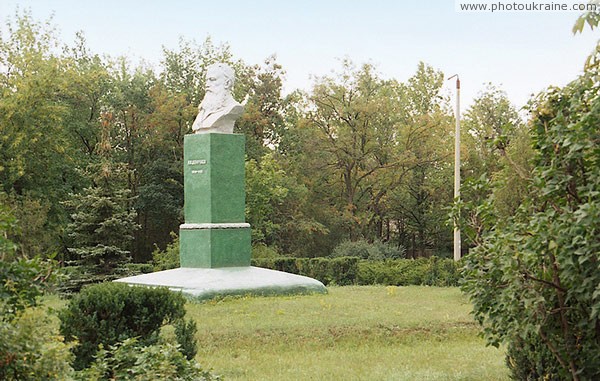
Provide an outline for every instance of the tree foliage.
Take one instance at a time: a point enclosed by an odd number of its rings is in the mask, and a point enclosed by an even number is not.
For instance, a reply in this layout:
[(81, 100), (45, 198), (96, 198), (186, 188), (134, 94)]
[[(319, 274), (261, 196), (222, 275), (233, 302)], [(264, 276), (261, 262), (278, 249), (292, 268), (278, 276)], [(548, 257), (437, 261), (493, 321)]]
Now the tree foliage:
[[(316, 79), (311, 91), (283, 94), (284, 69), (273, 55), (254, 65), (235, 58), (228, 44), (216, 44), (209, 38), (200, 43), (182, 38), (175, 49), (164, 49), (159, 68), (129, 62), (127, 57), (101, 57), (88, 49), (83, 32), (76, 35), (73, 43), (62, 46), (50, 21), (39, 23), (26, 13), (16, 15), (0, 41), (2, 48), (0, 54), (0, 131), (0, 180), (5, 200), (22, 225), (10, 235), (24, 255), (58, 252), (63, 262), (95, 258), (95, 266), (111, 273), (126, 259), (135, 262), (151, 262), (153, 252), (166, 250), (183, 219), (183, 136), (188, 133), (203, 95), (206, 67), (219, 60), (232, 65), (237, 73), (233, 97), (246, 103), (244, 115), (236, 122), (236, 132), (246, 135), (248, 208), (247, 217), (253, 228), (253, 243), (287, 255), (314, 257), (329, 255), (339, 243), (346, 241), (386, 242), (413, 257), (447, 253), (451, 244), (451, 229), (444, 224), (445, 208), (451, 201), (451, 169), (453, 117), (442, 89), (444, 74), (422, 62), (406, 82), (382, 78), (373, 64), (356, 65), (349, 59), (342, 61), (336, 73)], [(495, 92), (482, 104), (495, 114), (478, 124), (480, 130), (494, 129), (495, 116), (513, 112)], [(114, 204), (113, 213), (121, 222), (101, 235), (95, 229), (111, 219), (99, 215), (100, 199)], [(482, 173), (484, 165), (498, 164), (492, 159), (469, 163), (469, 167)]]
[(495, 202), (493, 196), (477, 209), (481, 222), (478, 238), (479, 242), (466, 259), (464, 289), (473, 301), (476, 319), (483, 325), (485, 334), (491, 344), (497, 345), (504, 342), (509, 344), (508, 362), (515, 376), (524, 379), (560, 379), (591, 380), (600, 377), (600, 293), (600, 268), (598, 263), (600, 250), (600, 160), (598, 123), (600, 119), (600, 101), (599, 94), (600, 65), (587, 67), (585, 74), (562, 89), (553, 88), (537, 97), (530, 108), (532, 113), (531, 130), (535, 155), (533, 174), (528, 183), (530, 195), (510, 218), (500, 219), (494, 217)]
[(37, 258), (13, 257), (19, 251), (17, 246), (6, 238), (6, 233), (15, 227), (14, 221), (4, 204), (0, 203), (0, 379), (5, 380), (41, 380), (68, 379), (72, 372), (70, 348), (56, 332), (49, 316), (43, 308), (38, 307), (39, 299), (50, 286), (54, 278), (54, 264)]
[(68, 249), (73, 262), (78, 265), (83, 272), (86, 282), (98, 282), (113, 279), (124, 264), (130, 262), (130, 250), (133, 233), (136, 229), (135, 218), (136, 214), (128, 205), (131, 201), (126, 190), (118, 190), (114, 192), (104, 187), (92, 187), (84, 189), (84, 193), (75, 195), (66, 204), (74, 210), (72, 216), (73, 222), (66, 227), (70, 232), (71, 243)]
[(416, 73), (405, 83), (381, 79), (372, 65), (364, 65), (358, 68), (349, 60), (344, 60), (340, 73), (333, 77), (319, 78), (307, 100), (306, 110), (298, 122), (298, 126), (306, 131), (301, 137), (304, 141), (304, 155), (299, 155), (301, 165), (299, 176), (311, 192), (312, 201), (322, 207), (314, 212), (317, 220), (328, 228), (328, 233), (318, 242), (328, 253), (342, 240), (394, 241), (396, 245), (405, 247), (414, 255), (423, 255), (427, 249), (439, 248), (447, 238), (436, 236), (435, 230), (443, 218), (439, 205), (450, 196), (444, 183), (450, 173), (446, 170), (449, 157), (448, 132), (452, 126), (451, 119), (443, 106), (445, 101), (440, 94), (444, 74), (422, 63), (418, 67)]

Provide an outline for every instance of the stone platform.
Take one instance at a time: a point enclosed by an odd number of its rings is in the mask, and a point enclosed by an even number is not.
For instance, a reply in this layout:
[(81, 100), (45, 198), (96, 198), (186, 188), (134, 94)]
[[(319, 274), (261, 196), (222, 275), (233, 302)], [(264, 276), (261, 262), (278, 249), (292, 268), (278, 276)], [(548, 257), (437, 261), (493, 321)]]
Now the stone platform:
[(115, 281), (135, 285), (161, 287), (167, 287), (175, 291), (180, 291), (190, 298), (201, 301), (213, 298), (234, 295), (282, 295), (320, 293), (327, 293), (326, 287), (320, 282), (308, 277), (267, 269), (250, 266), (243, 267), (209, 268), (180, 268), (124, 278)]

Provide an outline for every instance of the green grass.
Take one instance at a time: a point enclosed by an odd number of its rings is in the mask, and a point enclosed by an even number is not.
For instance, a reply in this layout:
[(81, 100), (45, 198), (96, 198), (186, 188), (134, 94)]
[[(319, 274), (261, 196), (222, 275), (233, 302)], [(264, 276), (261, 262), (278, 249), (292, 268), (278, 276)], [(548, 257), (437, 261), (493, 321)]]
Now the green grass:
[[(478, 328), (469, 314), (471, 306), (457, 288), (418, 287), (351, 286), (345, 287), (329, 287), (329, 295), (227, 298), (199, 304), (187, 303), (188, 317), (194, 318), (198, 325), (199, 352), (196, 359), (206, 368), (211, 368), (227, 380), (320, 380), (444, 380), (508, 380), (508, 372), (504, 364), (504, 351), (485, 346), (484, 341), (477, 336)], [(55, 296), (45, 298), (44, 305), (57, 309), (65, 306), (65, 301)]]
[(485, 346), (483, 340), (477, 337), (478, 328), (469, 314), (471, 307), (457, 288), (367, 286), (363, 287), (330, 287), (327, 295), (264, 298), (260, 297), (231, 298), (200, 304), (188, 304), (188, 314), (198, 322), (199, 352), (197, 358), (204, 367), (212, 368), (228, 380), (444, 380), (504, 380), (508, 377), (503, 351)]

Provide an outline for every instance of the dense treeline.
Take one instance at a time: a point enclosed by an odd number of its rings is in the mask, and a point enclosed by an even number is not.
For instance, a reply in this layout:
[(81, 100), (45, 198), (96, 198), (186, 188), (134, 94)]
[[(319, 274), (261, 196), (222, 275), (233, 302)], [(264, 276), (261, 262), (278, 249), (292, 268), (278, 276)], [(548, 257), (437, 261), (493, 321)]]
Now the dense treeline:
[[(234, 58), (227, 45), (215, 46), (209, 39), (200, 45), (182, 38), (177, 50), (164, 49), (160, 66), (133, 65), (125, 58), (102, 57), (88, 49), (81, 33), (70, 46), (61, 46), (51, 24), (34, 21), (26, 12), (8, 21), (7, 32), (0, 37), (0, 198), (19, 222), (9, 237), (19, 245), (19, 255), (27, 257), (40, 253), (58, 253), (61, 260), (88, 266), (94, 271), (87, 275), (101, 277), (116, 270), (122, 262), (148, 262), (154, 249), (167, 247), (182, 220), (182, 137), (189, 131), (202, 96), (206, 66), (217, 61), (227, 62), (236, 69), (235, 97), (240, 100), (248, 96), (245, 114), (236, 125), (236, 131), (247, 136), (247, 219), (253, 229), (253, 245), (286, 255), (310, 257), (328, 256), (336, 246), (347, 241), (384, 242), (401, 250), (409, 257), (445, 255), (451, 250), (451, 229), (447, 224), (448, 207), (452, 202), (453, 113), (447, 95), (442, 94), (443, 73), (421, 62), (407, 82), (381, 78), (372, 65), (355, 66), (350, 60), (343, 61), (336, 74), (316, 79), (310, 92), (281, 93), (285, 72), (273, 56), (254, 66)], [(527, 140), (517, 113), (500, 90), (489, 86), (466, 114), (462, 171), (472, 177), (505, 171), (510, 162), (526, 162), (527, 150), (510, 150)], [(506, 214), (519, 194), (512, 189), (505, 197)]]

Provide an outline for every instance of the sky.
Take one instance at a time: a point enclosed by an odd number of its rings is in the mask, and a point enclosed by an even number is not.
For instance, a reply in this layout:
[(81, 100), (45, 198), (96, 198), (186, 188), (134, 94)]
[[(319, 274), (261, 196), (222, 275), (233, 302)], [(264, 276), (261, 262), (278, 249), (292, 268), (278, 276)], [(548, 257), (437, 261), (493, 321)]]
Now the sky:
[[(600, 37), (600, 32), (586, 29), (583, 34), (573, 35), (571, 29), (579, 14), (574, 12), (514, 12), (496, 13), (455, 11), (455, 0), (169, 0), (0, 0), (0, 17), (3, 25), (8, 18), (14, 18), (16, 9), (30, 10), (34, 19), (45, 22), (51, 15), (64, 43), (72, 43), (76, 32), (83, 31), (92, 52), (115, 57), (125, 55), (135, 62), (142, 60), (159, 67), (163, 48), (177, 49), (180, 36), (201, 43), (209, 36), (215, 44), (228, 43), (233, 55), (248, 64), (258, 64), (274, 54), (286, 72), (284, 91), (289, 92), (297, 88), (310, 90), (315, 77), (332, 74), (341, 69), (340, 59), (350, 58), (355, 64), (373, 63), (382, 78), (405, 81), (414, 74), (420, 61), (442, 71), (448, 77), (457, 73), (461, 80), (461, 108), (467, 108), (489, 82), (500, 87), (517, 107), (523, 107), (532, 95), (552, 85), (562, 87), (582, 72), (583, 64)], [(444, 94), (454, 98), (454, 80), (445, 83)]]

